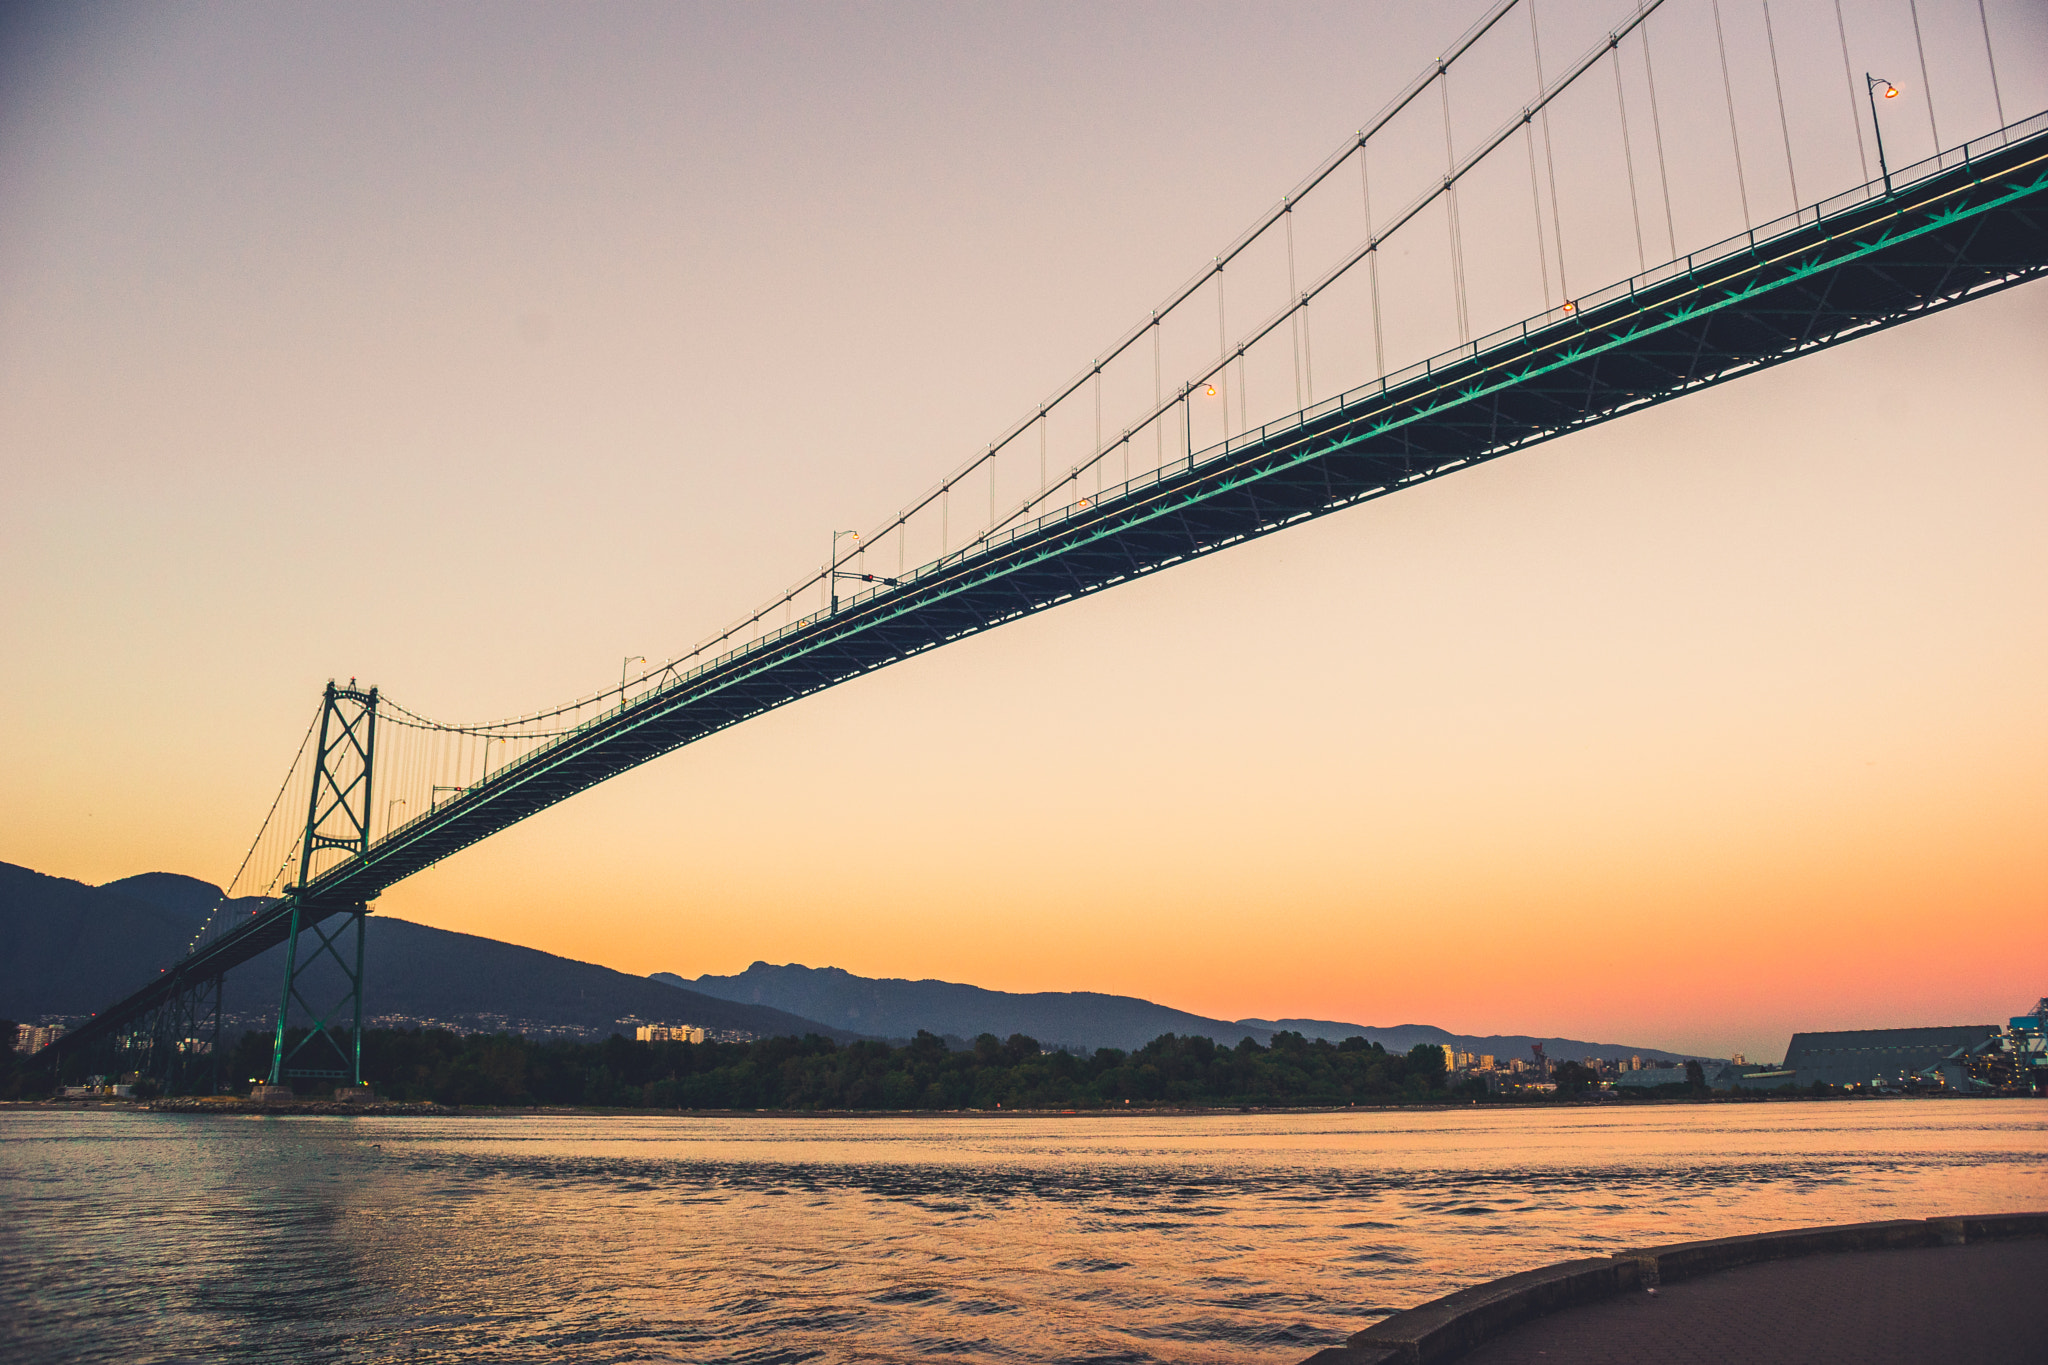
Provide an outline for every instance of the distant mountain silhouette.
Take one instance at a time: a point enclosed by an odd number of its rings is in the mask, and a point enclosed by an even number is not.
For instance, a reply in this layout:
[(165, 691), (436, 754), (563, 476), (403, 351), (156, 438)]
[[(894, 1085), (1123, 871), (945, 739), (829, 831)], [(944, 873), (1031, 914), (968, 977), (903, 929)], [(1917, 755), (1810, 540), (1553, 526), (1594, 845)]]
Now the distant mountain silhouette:
[(1529, 1043), (1542, 1042), (1552, 1060), (1638, 1055), (1647, 1059), (1682, 1060), (1685, 1055), (1655, 1049), (1554, 1038), (1460, 1035), (1426, 1024), (1388, 1028), (1306, 1019), (1226, 1021), (1204, 1017), (1137, 998), (1086, 992), (1011, 993), (943, 981), (865, 978), (840, 969), (755, 962), (743, 973), (728, 976), (704, 975), (691, 980), (672, 973), (655, 973), (652, 979), (725, 999), (765, 1005), (885, 1037), (906, 1038), (921, 1029), (963, 1041), (982, 1033), (1025, 1033), (1044, 1045), (1088, 1052), (1103, 1046), (1132, 1051), (1164, 1033), (1205, 1036), (1229, 1046), (1248, 1036), (1264, 1045), (1281, 1029), (1338, 1042), (1357, 1035), (1403, 1053), (1419, 1042), (1448, 1043), (1460, 1050), (1493, 1054), (1502, 1062), (1530, 1059)]
[(933, 980), (871, 979), (831, 967), (779, 966), (757, 961), (741, 974), (730, 976), (703, 975), (692, 981), (671, 973), (655, 973), (652, 979), (729, 1000), (769, 1006), (884, 1037), (910, 1037), (921, 1029), (968, 1040), (984, 1032), (1003, 1037), (1022, 1032), (1046, 1046), (1090, 1051), (1103, 1046), (1133, 1051), (1165, 1033), (1206, 1036), (1231, 1046), (1248, 1035), (1263, 1044), (1270, 1039), (1271, 1029), (1203, 1017), (1137, 998), (1087, 992), (1010, 993)]
[[(605, 1034), (628, 1018), (764, 1036), (817, 1033), (847, 1042), (861, 1034), (751, 1003), (740, 1003), (494, 940), (441, 930), (373, 914), (366, 920), (366, 1021), (384, 1017), (435, 1023), (463, 1031)], [(150, 873), (95, 887), (0, 862), (0, 1016), (22, 1020), (89, 1014), (123, 997), (180, 955), (221, 893), (208, 883), (173, 874)], [(283, 969), (282, 946), (245, 964), (227, 976), (224, 1011), (247, 1022), (274, 1016)], [(308, 988), (315, 1000), (338, 996), (336, 977)]]
[(1248, 1027), (1299, 1032), (1310, 1039), (1324, 1038), (1334, 1042), (1358, 1035), (1382, 1044), (1388, 1051), (1405, 1052), (1418, 1043), (1439, 1043), (1479, 1055), (1492, 1055), (1501, 1063), (1517, 1059), (1527, 1062), (1532, 1058), (1531, 1044), (1541, 1043), (1551, 1061), (1577, 1060), (1590, 1056), (1609, 1058), (1639, 1056), (1646, 1059), (1684, 1061), (1695, 1054), (1674, 1053), (1652, 1048), (1549, 1037), (1517, 1035), (1458, 1035), (1434, 1026), (1411, 1024), (1389, 1027), (1377, 1027), (1338, 1022), (1301, 1019), (1273, 1020), (1246, 1019), (1237, 1022)]
[[(1248, 1036), (1265, 1045), (1281, 1029), (1336, 1041), (1358, 1035), (1403, 1053), (1417, 1042), (1447, 1043), (1466, 1051), (1527, 1059), (1531, 1042), (1542, 1042), (1552, 1059), (1633, 1055), (1683, 1061), (1684, 1053), (1558, 1038), (1459, 1035), (1427, 1024), (1380, 1027), (1305, 1019), (1224, 1021), (1130, 997), (1088, 992), (1010, 993), (943, 981), (864, 978), (839, 969), (755, 963), (741, 974), (688, 979), (667, 972), (644, 978), (490, 939), (440, 930), (372, 913), (366, 924), (366, 1020), (426, 1021), (459, 1030), (603, 1035), (634, 1019), (764, 1036), (819, 1033), (843, 1042), (864, 1036), (908, 1038), (921, 1029), (964, 1041), (982, 1033), (1029, 1035), (1048, 1047), (1137, 1049), (1163, 1034), (1200, 1035), (1230, 1046)], [(182, 954), (221, 893), (205, 881), (168, 873), (147, 873), (94, 887), (0, 862), (0, 1017), (83, 1016), (114, 1002)], [(225, 1010), (245, 1026), (273, 1018), (282, 974), (282, 947), (238, 968), (227, 980)], [(244, 900), (229, 909), (238, 918), (258, 903)]]

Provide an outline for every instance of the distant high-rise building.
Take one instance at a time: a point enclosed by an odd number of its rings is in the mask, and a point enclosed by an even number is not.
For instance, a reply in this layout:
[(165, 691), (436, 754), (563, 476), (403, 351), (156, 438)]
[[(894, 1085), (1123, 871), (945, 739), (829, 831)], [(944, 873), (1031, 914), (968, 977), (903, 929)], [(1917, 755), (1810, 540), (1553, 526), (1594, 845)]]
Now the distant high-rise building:
[(1477, 1063), (1479, 1069), (1490, 1071), (1495, 1069), (1495, 1056), (1491, 1054), (1480, 1054)]
[(54, 1043), (66, 1031), (62, 1025), (39, 1026), (35, 1025), (20, 1025), (15, 1040), (15, 1051), (24, 1054), (32, 1054)]
[(636, 1030), (636, 1040), (644, 1042), (679, 1042), (702, 1044), (706, 1038), (705, 1030), (699, 1027), (659, 1025), (641, 1025)]

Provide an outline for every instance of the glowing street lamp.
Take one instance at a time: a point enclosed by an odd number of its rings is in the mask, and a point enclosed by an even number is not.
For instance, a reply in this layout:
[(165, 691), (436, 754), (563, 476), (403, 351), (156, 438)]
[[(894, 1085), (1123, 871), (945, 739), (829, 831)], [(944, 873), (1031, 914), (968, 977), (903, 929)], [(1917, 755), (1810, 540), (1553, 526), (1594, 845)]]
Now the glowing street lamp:
[(1866, 92), (1870, 102), (1877, 149), (1886, 196), (1891, 197), (1892, 187), (1882, 142), (1881, 122), (1877, 114), (1876, 100), (1881, 87), (1883, 98), (1889, 100), (1897, 98), (1900, 92), (1896, 86), (1887, 80), (1882, 80), (1866, 73)]

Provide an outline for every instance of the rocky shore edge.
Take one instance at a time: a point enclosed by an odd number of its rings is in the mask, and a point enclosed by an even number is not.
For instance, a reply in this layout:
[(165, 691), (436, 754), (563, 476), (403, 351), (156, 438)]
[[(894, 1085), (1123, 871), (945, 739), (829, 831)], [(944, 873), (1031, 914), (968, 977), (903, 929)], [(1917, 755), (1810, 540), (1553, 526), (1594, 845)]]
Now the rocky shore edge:
[(1750, 1264), (1825, 1253), (1952, 1246), (2048, 1236), (2048, 1211), (1876, 1222), (1755, 1234), (1620, 1251), (1605, 1256), (1562, 1262), (1468, 1288), (1396, 1314), (1307, 1359), (1302, 1365), (1442, 1365), (1534, 1318), (1629, 1292)]

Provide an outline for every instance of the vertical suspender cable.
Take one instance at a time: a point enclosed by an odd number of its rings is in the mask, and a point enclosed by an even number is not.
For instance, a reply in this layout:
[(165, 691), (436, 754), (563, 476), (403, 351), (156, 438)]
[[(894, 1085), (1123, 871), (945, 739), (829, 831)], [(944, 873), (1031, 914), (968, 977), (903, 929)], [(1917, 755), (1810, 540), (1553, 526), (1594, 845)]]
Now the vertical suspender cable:
[[(1361, 135), (1358, 151), (1361, 174), (1361, 182), (1368, 248), (1368, 271), (1371, 301), (1376, 378), (1384, 377), (1385, 371), (1381, 316), (1379, 277), (1377, 266), (1377, 245), (1373, 235), (1373, 216), (1371, 211), (1366, 139)], [(1240, 372), (1242, 376), (1244, 361), (1240, 352)]]
[(1297, 410), (1306, 406), (1303, 401), (1299, 319), (1299, 296), (1296, 277), (1292, 208), (1290, 201), (1283, 210), (1288, 267), (1290, 310), (1289, 315), (1290, 331), (1294, 349), (1294, 370)]
[(951, 484), (946, 484), (942, 486), (940, 497), (941, 513), (941, 557), (950, 552), (950, 498)]
[(1047, 419), (1046, 410), (1041, 406), (1038, 421), (1039, 431), (1040, 479), (1039, 490), (1042, 495), (1048, 488)]
[(1620, 131), (1628, 183), (1632, 218), (1639, 262), (1639, 271), (1647, 271), (1647, 263), (1633, 162), (1632, 147), (1628, 127), (1627, 108), (1617, 41), (1610, 49), (1611, 62), (1615, 79)]
[(1155, 398), (1153, 423), (1155, 434), (1156, 462), (1155, 468), (1164, 468), (1163, 442), (1163, 423), (1158, 416), (1163, 406), (1161, 351), (1158, 314), (1154, 312), (1153, 319)]
[(1917, 11), (1917, 0), (1909, 0), (1909, 12), (1911, 16), (1922, 80), (1922, 88), (1930, 122), (1930, 131), (1933, 138), (1934, 150), (1937, 154), (1943, 149), (1939, 136), (1920, 23)]
[(1653, 130), (1653, 138), (1658, 160), (1659, 177), (1666, 222), (1670, 259), (1676, 259), (1675, 220), (1671, 204), (1667, 166), (1661, 134), (1661, 120), (1655, 86), (1653, 65), (1649, 37), (1649, 26), (1646, 20), (1640, 27)]
[[(1553, 218), (1552, 235), (1559, 268), (1559, 290), (1564, 299), (1569, 300), (1570, 294), (1567, 278), (1561, 228), (1561, 209), (1555, 174), (1554, 147), (1549, 126), (1548, 102), (1541, 111), (1542, 128)], [(1535, 0), (1529, 0), (1532, 42), (1539, 96), (1545, 87)]]
[(1742, 225), (1746, 230), (1754, 225), (1746, 192), (1746, 181), (1740, 147), (1739, 134), (1732, 94), (1732, 81), (1730, 74), (1719, 0), (1711, 0), (1718, 49), (1734, 153), (1739, 195), (1743, 218)]
[[(996, 524), (997, 510), (995, 446), (991, 443), (986, 461), (989, 470), (988, 503), (988, 528), (992, 531)], [(899, 564), (899, 577), (902, 568)]]
[(1437, 77), (1441, 96), (1446, 152), (1445, 202), (1452, 270), (1453, 300), (1460, 344), (1470, 341), (1469, 315), (1465, 287), (1455, 175), (1456, 159), (1451, 120), (1447, 66), (1440, 62)]
[(1988, 27), (1988, 21), (1984, 0), (1977, 0), (1980, 16), (1980, 27), (1983, 34), (1994, 99), (1994, 103), (1999, 126), (2003, 128), (2006, 122), (1993, 50)]
[(1215, 274), (1218, 310), (1219, 370), (1224, 371), (1218, 385), (1222, 406), (1222, 428), (1224, 439), (1228, 440), (1231, 434), (1229, 416), (1225, 303), (1223, 266), (1219, 258)]
[(1541, 221), (1543, 207), (1534, 149), (1535, 134), (1532, 117), (1526, 110), (1523, 121), (1532, 195), (1533, 218), (1542, 291), (1540, 295), (1541, 307), (1547, 310), (1552, 298), (1548, 277), (1548, 250)]
[(1784, 99), (1780, 68), (1768, 0), (1762, 0), (1762, 8), (1783, 139), (1794, 210), (1798, 209), (1802, 203), (1797, 188), (1789, 126)]
[(1308, 404), (1313, 405), (1315, 401), (1309, 307), (1309, 297), (1305, 292), (1300, 299), (1302, 337), (1307, 399)]
[(1865, 144), (1861, 129), (1863, 114), (1857, 98), (1857, 92), (1846, 36), (1846, 26), (1843, 18), (1841, 0), (1834, 0), (1846, 88), (1849, 99), (1859, 158), (1859, 164), (1864, 182), (1869, 181), (1869, 167)]
[(1098, 465), (1104, 450), (1102, 431), (1102, 377), (1100, 365), (1094, 371), (1094, 386), (1095, 449)]

